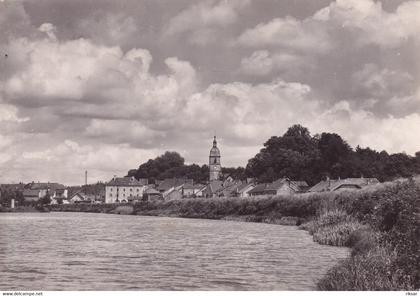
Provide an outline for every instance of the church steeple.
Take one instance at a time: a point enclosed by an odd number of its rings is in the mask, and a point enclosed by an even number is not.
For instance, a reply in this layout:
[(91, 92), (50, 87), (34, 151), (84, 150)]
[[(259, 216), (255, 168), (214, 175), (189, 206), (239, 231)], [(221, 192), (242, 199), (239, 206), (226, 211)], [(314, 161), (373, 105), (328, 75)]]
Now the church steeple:
[(213, 141), (213, 146), (210, 151), (209, 160), (209, 172), (210, 174), (209, 179), (210, 181), (219, 180), (219, 178), (221, 171), (221, 165), (220, 160), (221, 156), (220, 155), (220, 151), (217, 146), (217, 142), (216, 137), (215, 135)]

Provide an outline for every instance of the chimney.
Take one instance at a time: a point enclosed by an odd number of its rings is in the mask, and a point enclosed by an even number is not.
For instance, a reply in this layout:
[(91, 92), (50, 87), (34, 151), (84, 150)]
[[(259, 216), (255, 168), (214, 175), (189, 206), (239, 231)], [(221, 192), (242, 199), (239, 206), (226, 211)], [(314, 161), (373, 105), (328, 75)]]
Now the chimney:
[(87, 185), (87, 179), (88, 173), (86, 169), (85, 174), (85, 185)]

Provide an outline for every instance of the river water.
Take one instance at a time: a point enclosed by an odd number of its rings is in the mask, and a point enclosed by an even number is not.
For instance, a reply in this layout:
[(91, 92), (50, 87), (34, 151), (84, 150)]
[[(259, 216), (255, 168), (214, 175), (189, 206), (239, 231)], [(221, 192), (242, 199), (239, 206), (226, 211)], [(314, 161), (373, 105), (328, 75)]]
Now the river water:
[(316, 288), (316, 282), (340, 259), (348, 256), (348, 249), (320, 245), (313, 242), (309, 234), (292, 226), (287, 226), (227, 221), (81, 213), (4, 213), (0, 214), (0, 290), (312, 290)]

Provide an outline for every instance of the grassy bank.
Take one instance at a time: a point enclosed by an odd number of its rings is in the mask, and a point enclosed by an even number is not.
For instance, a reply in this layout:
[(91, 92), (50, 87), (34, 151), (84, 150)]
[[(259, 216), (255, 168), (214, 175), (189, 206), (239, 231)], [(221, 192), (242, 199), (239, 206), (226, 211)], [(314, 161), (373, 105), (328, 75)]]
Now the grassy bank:
[(420, 204), (420, 185), (413, 180), (380, 184), (365, 190), (300, 195), (242, 199), (235, 198), (189, 199), (150, 203), (146, 202), (123, 206), (114, 204), (96, 205), (87, 204), (52, 206), (51, 210), (125, 214), (183, 217), (188, 218), (219, 219), (291, 225), (296, 225), (312, 234), (315, 241), (321, 244), (352, 247), (351, 257), (341, 262), (327, 273), (317, 286), (322, 290), (411, 290), (420, 288), (420, 277), (418, 269), (420, 262), (419, 240), (420, 236), (419, 214)]
[(351, 257), (341, 262), (327, 273), (327, 274), (318, 284), (319, 290), (416, 290), (420, 288), (420, 276), (419, 272), (420, 260), (420, 219), (419, 214), (420, 204), (420, 185), (413, 180), (379, 185), (375, 188), (356, 192), (346, 192), (329, 196), (324, 202), (324, 212), (311, 221), (301, 225), (300, 228), (308, 230), (313, 235), (314, 240), (322, 244), (352, 247)]

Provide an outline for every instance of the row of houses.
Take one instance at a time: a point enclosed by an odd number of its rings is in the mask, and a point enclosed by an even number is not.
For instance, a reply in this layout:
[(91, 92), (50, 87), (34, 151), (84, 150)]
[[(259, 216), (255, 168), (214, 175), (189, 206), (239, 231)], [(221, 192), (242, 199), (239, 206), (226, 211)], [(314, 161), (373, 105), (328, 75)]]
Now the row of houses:
[(91, 203), (104, 201), (103, 194), (94, 195), (85, 193), (80, 190), (70, 194), (69, 188), (62, 184), (49, 182), (32, 182), (23, 186), (22, 191), (24, 200), (27, 202), (37, 202), (48, 195), (51, 201), (51, 204), (62, 204), (85, 202)]
[(282, 178), (270, 183), (255, 183), (251, 178), (245, 181), (241, 181), (228, 177), (224, 180), (213, 180), (206, 184), (194, 184), (192, 179), (175, 178), (158, 181), (154, 184), (148, 184), (146, 179), (137, 180), (133, 177), (124, 177), (120, 178), (114, 177), (111, 181), (106, 184), (105, 203), (128, 202), (150, 201), (161, 200), (175, 200), (185, 198), (201, 198), (232, 197), (245, 198), (259, 196), (267, 196), (297, 194), (311, 192), (340, 191), (343, 190), (356, 190), (371, 185), (379, 183), (376, 178), (351, 178), (334, 180), (330, 179), (324, 180), (311, 187), (304, 181), (292, 180), (288, 178)]
[(26, 202), (35, 202), (44, 197), (48, 195), (52, 200), (56, 201), (60, 199), (68, 199), (68, 190), (63, 184), (46, 182), (48, 183), (34, 182), (24, 185), (23, 196)]
[(183, 178), (171, 178), (156, 182), (156, 184), (148, 184), (148, 179), (142, 179), (138, 180), (133, 177), (115, 177), (104, 185), (104, 192), (96, 195), (84, 193), (80, 190), (70, 194), (68, 188), (61, 184), (48, 182), (46, 183), (34, 182), (24, 185), (22, 189), (25, 201), (32, 202), (36, 202), (48, 195), (52, 204), (85, 203), (116, 203), (164, 200), (174, 200), (186, 198), (201, 198), (234, 197), (242, 198), (304, 193), (309, 192), (321, 192), (351, 190), (355, 190), (379, 183), (376, 178), (367, 178), (327, 179), (323, 180), (311, 187), (304, 181), (292, 180), (288, 178), (282, 178), (270, 183), (256, 183), (253, 179), (249, 179), (241, 181), (228, 176), (223, 180), (213, 180), (207, 184), (194, 183), (193, 179)]

